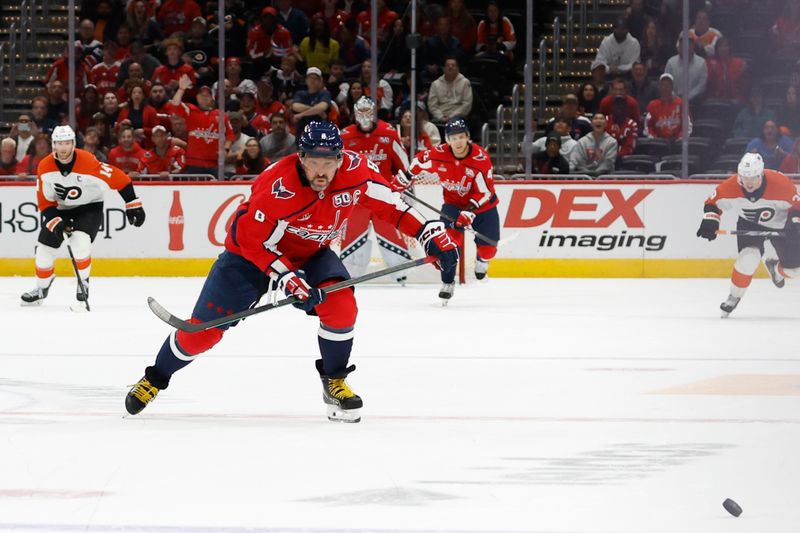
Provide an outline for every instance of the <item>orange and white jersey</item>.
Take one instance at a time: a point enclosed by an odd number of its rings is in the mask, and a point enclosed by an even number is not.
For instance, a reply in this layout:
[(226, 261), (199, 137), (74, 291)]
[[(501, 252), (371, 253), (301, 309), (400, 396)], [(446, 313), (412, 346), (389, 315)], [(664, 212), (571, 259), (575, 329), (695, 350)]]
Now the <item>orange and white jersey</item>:
[(748, 194), (738, 182), (737, 175), (733, 175), (720, 184), (705, 203), (705, 218), (719, 219), (721, 211), (734, 210), (740, 218), (768, 229), (780, 230), (785, 227), (789, 211), (800, 211), (800, 194), (796, 186), (786, 175), (774, 170), (765, 170), (763, 182), (760, 188)]
[(92, 203), (103, 201), (105, 192), (111, 189), (119, 191), (131, 183), (130, 177), (117, 167), (98, 161), (93, 154), (81, 149), (75, 149), (75, 156), (71, 167), (65, 175), (60, 169), (52, 153), (45, 157), (39, 164), (37, 174), (37, 199), (40, 212), (51, 207), (56, 207), (60, 209), (68, 209)]

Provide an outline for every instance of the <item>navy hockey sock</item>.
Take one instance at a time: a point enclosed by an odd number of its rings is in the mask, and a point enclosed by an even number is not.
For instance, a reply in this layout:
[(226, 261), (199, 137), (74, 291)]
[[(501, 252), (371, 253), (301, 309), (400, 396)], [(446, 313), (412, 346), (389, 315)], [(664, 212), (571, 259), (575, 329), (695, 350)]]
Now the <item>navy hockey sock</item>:
[(321, 323), (318, 338), (319, 346), (323, 364), (323, 370), (325, 374), (330, 376), (337, 375), (346, 369), (353, 344), (353, 328), (339, 329), (329, 328)]
[[(158, 373), (166, 377), (170, 377), (174, 373), (189, 364), (194, 358), (183, 353), (175, 341), (175, 333), (169, 335), (163, 344), (156, 358), (155, 367)], [(176, 355), (175, 351), (179, 352)]]

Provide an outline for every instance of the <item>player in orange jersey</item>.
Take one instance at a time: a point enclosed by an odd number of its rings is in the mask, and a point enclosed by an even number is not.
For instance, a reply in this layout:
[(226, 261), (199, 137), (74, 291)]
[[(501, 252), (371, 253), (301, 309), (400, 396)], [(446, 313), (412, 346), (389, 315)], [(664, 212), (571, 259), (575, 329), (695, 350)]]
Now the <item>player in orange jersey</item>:
[[(729, 209), (738, 212), (737, 230), (751, 232), (751, 234), (738, 234), (738, 256), (733, 270), (729, 298), (720, 305), (723, 319), (735, 309), (748, 287), (764, 253), (765, 240), (769, 240), (777, 253), (777, 258), (766, 259), (765, 264), (773, 282), (779, 289), (785, 285), (785, 278), (800, 278), (800, 195), (796, 187), (786, 175), (773, 170), (765, 170), (762, 157), (755, 153), (746, 153), (739, 163), (737, 173), (721, 183), (705, 203), (703, 220), (696, 236), (711, 240), (716, 238), (722, 212)], [(769, 232), (766, 236), (752, 235), (756, 232)]]
[(88, 297), (88, 284), (91, 266), (91, 245), (103, 221), (103, 200), (105, 192), (110, 189), (117, 190), (126, 203), (126, 215), (129, 223), (137, 227), (143, 224), (145, 216), (141, 201), (136, 196), (130, 177), (118, 168), (98, 161), (90, 152), (75, 148), (75, 133), (70, 126), (56, 126), (52, 135), (53, 152), (40, 162), (37, 172), (37, 198), (42, 220), (35, 256), (37, 287), (22, 295), (22, 305), (40, 305), (46, 297), (54, 279), (54, 264), (58, 251), (66, 235), (75, 257), (79, 274), (84, 283), (85, 293), (78, 289), (77, 298), (82, 301)]

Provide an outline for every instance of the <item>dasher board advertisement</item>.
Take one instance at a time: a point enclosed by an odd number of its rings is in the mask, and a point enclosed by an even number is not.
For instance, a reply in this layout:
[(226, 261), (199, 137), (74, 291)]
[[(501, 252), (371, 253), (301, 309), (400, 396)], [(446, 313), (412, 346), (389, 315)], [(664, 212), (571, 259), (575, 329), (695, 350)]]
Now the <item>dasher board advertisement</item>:
[[(703, 203), (717, 184), (712, 182), (496, 182), (501, 225), (501, 245), (489, 272), (496, 277), (537, 276), (661, 276), (727, 276), (736, 253), (735, 237), (722, 236), (711, 243), (694, 236), (702, 216)], [(111, 190), (106, 196), (104, 224), (93, 245), (94, 275), (205, 275), (213, 259), (222, 251), (226, 234), (238, 206), (249, 197), (251, 183), (185, 183), (137, 183), (136, 188), (148, 215), (142, 228), (128, 226), (121, 197)], [(33, 270), (33, 254), (40, 225), (33, 184), (0, 184), (0, 275), (30, 275)], [(415, 194), (429, 203), (441, 206), (441, 188), (436, 185), (417, 185)], [(736, 218), (729, 214), (723, 217), (722, 227), (734, 228)], [(436, 215), (419, 205), (422, 214), (433, 219)], [(466, 254), (474, 254), (474, 246), (467, 246)]]

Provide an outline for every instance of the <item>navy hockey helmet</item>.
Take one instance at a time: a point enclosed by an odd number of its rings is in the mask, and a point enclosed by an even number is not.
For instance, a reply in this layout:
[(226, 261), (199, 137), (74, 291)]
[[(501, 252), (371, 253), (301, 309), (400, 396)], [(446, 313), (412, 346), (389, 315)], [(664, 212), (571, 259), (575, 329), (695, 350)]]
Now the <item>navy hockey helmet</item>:
[(298, 142), (298, 150), (301, 156), (309, 155), (316, 157), (340, 157), (343, 148), (343, 144), (338, 127), (329, 121), (311, 121), (304, 129)]
[(452, 135), (460, 133), (466, 133), (469, 137), (469, 130), (468, 126), (466, 122), (463, 118), (458, 117), (450, 119), (446, 124), (445, 127), (445, 139)]

